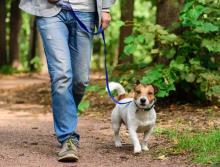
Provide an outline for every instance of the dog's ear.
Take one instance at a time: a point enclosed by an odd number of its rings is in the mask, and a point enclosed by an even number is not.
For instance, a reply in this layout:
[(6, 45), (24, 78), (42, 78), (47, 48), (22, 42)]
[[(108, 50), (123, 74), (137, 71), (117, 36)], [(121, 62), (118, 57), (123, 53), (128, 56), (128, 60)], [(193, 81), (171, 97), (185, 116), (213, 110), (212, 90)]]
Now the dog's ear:
[(134, 85), (138, 86), (140, 83), (140, 81), (138, 80), (136, 80), (136, 84)]
[(152, 85), (154, 89), (154, 92), (155, 94), (159, 92), (160, 90), (158, 86)]

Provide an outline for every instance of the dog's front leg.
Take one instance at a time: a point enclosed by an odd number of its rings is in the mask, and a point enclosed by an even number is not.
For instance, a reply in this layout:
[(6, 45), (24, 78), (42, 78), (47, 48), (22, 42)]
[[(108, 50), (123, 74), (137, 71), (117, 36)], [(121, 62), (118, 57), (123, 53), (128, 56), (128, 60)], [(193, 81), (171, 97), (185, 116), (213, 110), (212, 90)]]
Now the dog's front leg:
[(133, 144), (134, 146), (134, 153), (136, 154), (141, 153), (141, 147), (138, 137), (136, 130), (137, 128), (130, 127), (129, 129), (129, 133)]
[(143, 151), (148, 151), (149, 150), (148, 145), (148, 139), (151, 134), (153, 130), (153, 125), (152, 128), (151, 126), (149, 130), (144, 132), (144, 136), (143, 143), (141, 145)]

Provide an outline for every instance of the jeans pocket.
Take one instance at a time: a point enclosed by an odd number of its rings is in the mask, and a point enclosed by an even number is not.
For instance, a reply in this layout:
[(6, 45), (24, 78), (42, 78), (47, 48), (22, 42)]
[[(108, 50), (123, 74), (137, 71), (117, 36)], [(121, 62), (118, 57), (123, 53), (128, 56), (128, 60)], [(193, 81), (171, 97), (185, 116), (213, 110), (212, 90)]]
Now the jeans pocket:
[[(94, 32), (95, 28), (96, 18), (96, 13), (94, 12), (75, 12), (76, 15), (82, 23), (86, 26), (89, 31)], [(84, 31), (80, 25), (79, 24), (78, 22), (76, 29), (77, 27), (77, 31)]]

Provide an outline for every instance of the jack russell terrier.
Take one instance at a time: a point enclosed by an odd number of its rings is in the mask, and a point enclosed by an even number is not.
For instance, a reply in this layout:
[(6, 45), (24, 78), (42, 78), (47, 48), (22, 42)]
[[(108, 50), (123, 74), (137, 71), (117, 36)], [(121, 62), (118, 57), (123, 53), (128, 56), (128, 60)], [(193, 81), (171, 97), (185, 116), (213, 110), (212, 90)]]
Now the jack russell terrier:
[[(119, 101), (123, 103), (131, 102), (127, 104), (116, 104), (116, 105), (112, 112), (111, 119), (115, 137), (115, 147), (123, 147), (120, 139), (119, 134), (120, 127), (122, 123), (127, 127), (132, 142), (134, 146), (134, 153), (136, 154), (141, 153), (141, 151), (149, 151), (148, 144), (148, 139), (155, 125), (156, 121), (156, 113), (154, 107), (155, 101), (155, 95), (158, 91), (158, 89), (152, 85), (143, 85), (138, 80), (134, 88), (133, 98), (125, 98), (125, 89), (119, 83), (113, 82), (109, 83), (110, 91), (117, 90), (119, 97)], [(140, 144), (137, 133), (144, 133), (143, 142)]]

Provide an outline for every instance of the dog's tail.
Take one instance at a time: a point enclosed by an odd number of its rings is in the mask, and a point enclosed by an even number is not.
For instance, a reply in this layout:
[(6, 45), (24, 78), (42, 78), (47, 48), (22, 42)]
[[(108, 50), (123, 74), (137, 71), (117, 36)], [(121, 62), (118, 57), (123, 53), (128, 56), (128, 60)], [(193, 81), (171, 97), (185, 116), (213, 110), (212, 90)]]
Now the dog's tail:
[(120, 100), (124, 98), (126, 93), (125, 90), (122, 85), (116, 82), (110, 82), (109, 84), (109, 88), (111, 92), (115, 90), (117, 91), (118, 95), (118, 100)]

